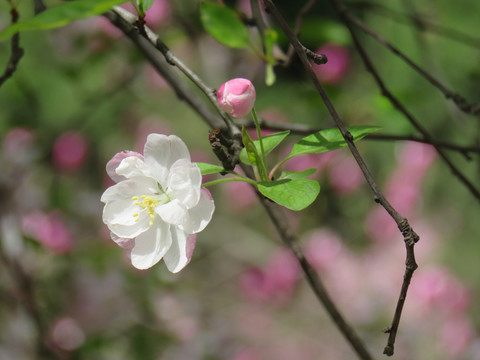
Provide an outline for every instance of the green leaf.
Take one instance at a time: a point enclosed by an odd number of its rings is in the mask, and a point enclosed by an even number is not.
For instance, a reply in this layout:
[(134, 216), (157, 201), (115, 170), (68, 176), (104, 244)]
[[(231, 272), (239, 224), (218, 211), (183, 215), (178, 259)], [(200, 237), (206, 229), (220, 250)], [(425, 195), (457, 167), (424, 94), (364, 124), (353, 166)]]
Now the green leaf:
[(121, 4), (125, 2), (125, 0), (77, 0), (63, 3), (57, 6), (49, 8), (32, 18), (24, 21), (20, 21), (4, 29), (0, 34), (0, 41), (4, 40), (18, 32), (24, 31), (53, 29), (67, 25), (73, 21), (83, 19), (104, 13), (109, 10), (115, 5)]
[(196, 162), (197, 166), (200, 168), (202, 176), (203, 175), (207, 175), (227, 171), (221, 166), (205, 163), (199, 162)]
[[(290, 134), (290, 130), (279, 132), (262, 137), (265, 154), (265, 156), (267, 155), (274, 149)], [(248, 165), (257, 165), (252, 163), (247, 155), (245, 147), (240, 153), (240, 160), (244, 163)], [(260, 151), (260, 144), (259, 140), (253, 141), (258, 154)]]
[(277, 203), (287, 208), (295, 211), (299, 211), (307, 207), (315, 200), (318, 195), (320, 190), (320, 186), (318, 182), (310, 179), (284, 179), (282, 180), (263, 182), (259, 182), (257, 186), (259, 190), (263, 195)]
[(265, 82), (267, 86), (271, 86), (275, 83), (276, 79), (276, 75), (274, 71), (274, 67), (272, 64), (268, 63), (265, 66)]
[(141, 12), (144, 13), (153, 5), (154, 1), (155, 0), (138, 0), (138, 5)]
[(278, 36), (277, 32), (272, 29), (267, 29), (264, 34), (265, 44), (265, 55), (267, 60), (265, 72), (265, 81), (267, 86), (271, 86), (275, 83), (276, 77), (274, 70), (274, 65), (276, 64), (276, 60), (273, 55), (273, 48), (277, 42)]
[[(320, 153), (326, 152), (348, 146), (338, 128), (332, 128), (330, 129), (326, 129), (305, 137), (295, 144), (291, 152), (287, 157), (289, 159), (295, 156)], [(350, 126), (352, 127), (347, 127), (348, 131), (352, 134), (354, 141), (358, 141), (367, 135), (380, 129), (380, 127), (372, 126)]]
[(201, 20), (205, 29), (211, 36), (224, 45), (233, 48), (244, 48), (250, 46), (250, 41), (247, 28), (239, 18), (233, 9), (210, 2), (202, 2), (200, 10), (201, 10)]
[(306, 178), (312, 175), (316, 172), (317, 169), (311, 168), (312, 169), (308, 169), (301, 171), (283, 171), (280, 176), (278, 180), (289, 179), (293, 180), (296, 179), (301, 179)]
[[(261, 163), (261, 160), (258, 153), (259, 149), (257, 148), (256, 147), (253, 141), (243, 126), (242, 129), (242, 138), (244, 146), (244, 147), (241, 152), (242, 153), (243, 152), (245, 161), (242, 160), (245, 164), (257, 166)], [(241, 155), (240, 158), (242, 159)]]

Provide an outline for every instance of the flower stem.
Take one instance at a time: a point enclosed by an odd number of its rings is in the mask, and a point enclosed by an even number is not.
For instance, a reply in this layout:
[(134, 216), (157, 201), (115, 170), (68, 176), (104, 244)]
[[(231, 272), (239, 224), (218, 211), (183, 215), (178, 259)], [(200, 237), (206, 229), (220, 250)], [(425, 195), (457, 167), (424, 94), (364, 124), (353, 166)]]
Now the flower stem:
[(227, 178), (215, 180), (202, 184), (202, 187), (206, 187), (214, 185), (225, 182), (237, 181), (241, 181), (249, 183), (253, 185), (257, 185), (257, 182), (254, 181), (245, 177), (237, 177), (233, 178)]
[(270, 172), (268, 176), (269, 180), (272, 180), (273, 176), (280, 166), (281, 166), (289, 160), (291, 159), (291, 157), (287, 157), (285, 158), (274, 166)]
[(266, 157), (264, 149), (263, 140), (261, 133), (261, 130), (256, 112), (254, 108), (252, 108), (252, 113), (257, 131), (259, 143), (260, 143), (261, 156), (262, 164), (261, 164), (264, 169), (266, 174), (268, 173), (266, 163)]

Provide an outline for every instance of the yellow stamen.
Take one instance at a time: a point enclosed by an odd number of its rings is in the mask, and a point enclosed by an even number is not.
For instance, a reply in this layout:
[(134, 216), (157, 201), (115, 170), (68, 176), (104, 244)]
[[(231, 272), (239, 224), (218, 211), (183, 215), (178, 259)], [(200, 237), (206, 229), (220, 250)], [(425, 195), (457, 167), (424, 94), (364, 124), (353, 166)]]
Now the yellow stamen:
[(134, 196), (133, 195), (132, 200), (138, 200), (139, 199), (138, 196)]

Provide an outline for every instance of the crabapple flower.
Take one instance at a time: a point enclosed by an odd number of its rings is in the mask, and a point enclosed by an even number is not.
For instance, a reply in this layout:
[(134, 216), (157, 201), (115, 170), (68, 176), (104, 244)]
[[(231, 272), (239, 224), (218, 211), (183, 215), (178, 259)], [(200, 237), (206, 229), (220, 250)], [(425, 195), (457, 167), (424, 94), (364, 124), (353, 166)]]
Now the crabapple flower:
[(201, 188), (202, 177), (199, 167), (191, 162), (189, 151), (181, 139), (173, 135), (149, 134), (145, 145), (143, 156), (133, 152), (123, 152), (116, 155), (109, 163), (108, 172), (111, 173), (115, 163), (121, 159), (115, 170), (116, 176), (112, 179), (118, 183), (105, 190), (100, 200), (105, 203), (102, 219), (111, 232), (113, 240), (128, 251), (133, 266), (139, 269), (149, 269), (163, 258), (168, 269), (174, 273), (180, 271), (189, 261), (192, 255), (196, 237), (195, 234), (203, 230), (210, 222), (214, 209), (214, 203), (208, 190)]
[(254, 105), (256, 97), (255, 89), (250, 80), (242, 78), (235, 78), (221, 85), (217, 91), (217, 99), (219, 107), (226, 112), (230, 114), (235, 118), (243, 118), (251, 111)]

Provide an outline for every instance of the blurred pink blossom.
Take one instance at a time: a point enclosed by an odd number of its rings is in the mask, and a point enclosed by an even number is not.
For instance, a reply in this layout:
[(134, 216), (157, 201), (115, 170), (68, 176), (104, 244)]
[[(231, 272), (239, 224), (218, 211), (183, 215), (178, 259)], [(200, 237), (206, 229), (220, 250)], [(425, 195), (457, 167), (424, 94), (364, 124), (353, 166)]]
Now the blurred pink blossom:
[(458, 314), (464, 312), (468, 307), (470, 300), (470, 296), (468, 291), (464, 285), (450, 273), (447, 269), (439, 267), (434, 267), (428, 269), (420, 270), (418, 274), (415, 274), (415, 280), (412, 284), (409, 292), (413, 301), (415, 301), (422, 309), (436, 311), (437, 315), (440, 312), (447, 315), (454, 314)]
[(228, 208), (234, 211), (243, 211), (255, 204), (257, 200), (257, 197), (255, 192), (251, 185), (245, 182), (239, 181), (233, 181), (222, 184), (222, 190), (224, 193), (228, 204)]
[(44, 213), (36, 211), (22, 216), (22, 231), (25, 235), (34, 239), (57, 254), (64, 254), (72, 251), (74, 245), (73, 238), (68, 228), (62, 220), (59, 212), (55, 211)]
[[(284, 112), (276, 108), (269, 108), (262, 111), (258, 114), (260, 119), (270, 122), (275, 123), (287, 123), (288, 120)], [(254, 128), (247, 131), (252, 139), (257, 139), (258, 137), (257, 130)], [(278, 132), (273, 130), (261, 129), (262, 136), (266, 136)]]
[(78, 323), (72, 318), (65, 317), (61, 318), (54, 323), (51, 336), (53, 344), (59, 348), (63, 350), (70, 351), (74, 350), (78, 348), (84, 343), (85, 339), (85, 335), (83, 331), (80, 327)]
[(350, 194), (356, 191), (364, 182), (363, 174), (358, 165), (352, 156), (346, 156), (339, 152), (336, 152), (334, 158), (329, 161), (329, 180), (332, 188), (340, 194)]
[(304, 253), (309, 264), (317, 271), (324, 271), (331, 268), (334, 262), (336, 261), (343, 250), (343, 246), (340, 237), (332, 231), (328, 229), (318, 229), (308, 236), (304, 248)]
[(143, 72), (146, 84), (153, 90), (164, 90), (169, 88), (169, 84), (167, 82), (156, 70), (152, 65), (148, 64), (146, 64)]
[(399, 157), (399, 162), (407, 168), (417, 171), (411, 175), (423, 177), (424, 173), (432, 164), (437, 157), (437, 153), (435, 149), (432, 145), (425, 144), (417, 142), (407, 142)]
[(344, 78), (350, 66), (350, 55), (348, 49), (343, 46), (331, 43), (328, 43), (319, 48), (316, 52), (318, 54), (325, 54), (328, 59), (328, 63), (321, 65), (317, 65), (312, 62), (312, 66), (315, 73), (320, 81), (327, 84), (336, 84)]
[(239, 351), (234, 355), (232, 360), (261, 360), (261, 358), (257, 356), (255, 352), (251, 349), (243, 349)]
[[(312, 177), (318, 178), (330, 163), (334, 157), (335, 152), (333, 151), (319, 154), (310, 154), (294, 157), (296, 158), (292, 159), (285, 163), (285, 170), (290, 171), (300, 171), (312, 168), (318, 169), (317, 170)], [(285, 153), (285, 157), (286, 156), (291, 149), (290, 149)]]
[(53, 145), (52, 156), (53, 163), (59, 171), (71, 172), (79, 169), (86, 161), (88, 150), (88, 145), (87, 140), (82, 133), (70, 131), (72, 132), (65, 132), (56, 139)]
[(181, 340), (185, 342), (193, 340), (197, 335), (200, 329), (198, 319), (190, 314), (191, 313), (181, 301), (173, 296), (166, 294), (161, 294), (155, 302), (155, 309), (159, 318), (165, 326), (177, 336)]
[(296, 259), (292, 253), (288, 249), (283, 249), (276, 252), (269, 261), (266, 267), (262, 269), (258, 268), (251, 268), (244, 272), (240, 278), (240, 288), (244, 296), (254, 301), (272, 301), (276, 303), (282, 304), (291, 298), (297, 282), (300, 277), (300, 268)]
[(145, 16), (145, 20), (148, 26), (152, 28), (156, 28), (160, 26), (168, 20), (171, 15), (172, 11), (171, 6), (168, 0), (155, 0), (152, 5), (147, 11)]
[[(421, 183), (426, 174), (426, 172), (436, 158), (436, 153), (432, 146), (414, 142), (407, 142), (398, 156), (397, 167), (391, 175), (387, 182), (386, 187), (385, 194), (390, 203), (404, 216), (411, 217), (421, 199)], [(375, 240), (387, 240), (393, 236), (398, 230), (395, 223), (382, 207), (374, 207), (369, 213), (367, 217), (367, 233)]]
[(471, 324), (465, 317), (461, 316), (457, 316), (450, 319), (442, 326), (441, 331), (441, 338), (445, 351), (451, 356), (456, 358), (462, 355), (470, 344), (474, 336), (474, 331)]
[(31, 148), (34, 142), (35, 138), (33, 133), (29, 129), (21, 127), (17, 127), (8, 131), (4, 136), (2, 140), (2, 150), (5, 157), (6, 158), (13, 162), (19, 163), (23, 163), (29, 160), (30, 156)]

